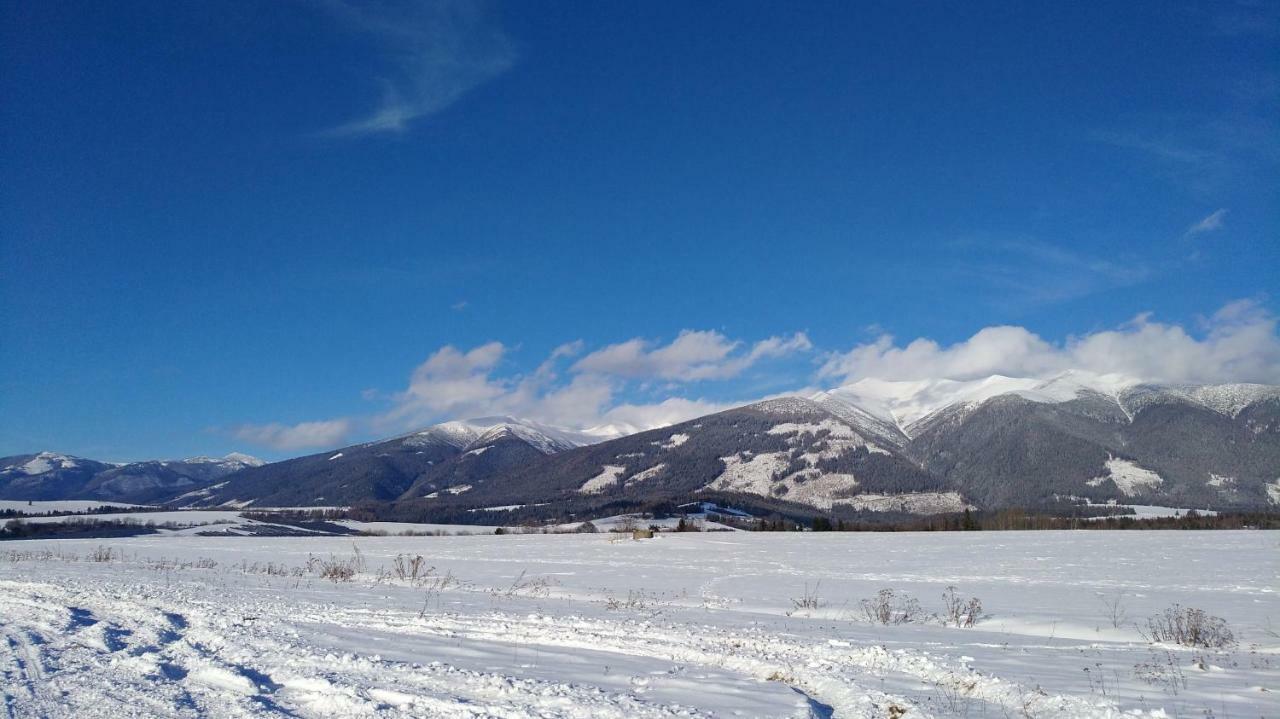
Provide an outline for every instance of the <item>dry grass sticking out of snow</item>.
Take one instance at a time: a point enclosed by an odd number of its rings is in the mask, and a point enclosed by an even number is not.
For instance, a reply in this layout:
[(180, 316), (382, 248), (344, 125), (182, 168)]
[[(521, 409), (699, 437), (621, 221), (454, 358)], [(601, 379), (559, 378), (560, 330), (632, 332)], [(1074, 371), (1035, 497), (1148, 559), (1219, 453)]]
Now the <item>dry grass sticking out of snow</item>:
[(236, 538), (146, 537), (104, 541), (42, 540), (0, 545), (0, 686), (9, 715), (27, 717), (653, 717), (1078, 717), (1273, 716), (1280, 712), (1275, 686), (1280, 650), (1275, 630), (1275, 532), (983, 532), (900, 534), (681, 534), (641, 542), (600, 535), (537, 535), (413, 538)]

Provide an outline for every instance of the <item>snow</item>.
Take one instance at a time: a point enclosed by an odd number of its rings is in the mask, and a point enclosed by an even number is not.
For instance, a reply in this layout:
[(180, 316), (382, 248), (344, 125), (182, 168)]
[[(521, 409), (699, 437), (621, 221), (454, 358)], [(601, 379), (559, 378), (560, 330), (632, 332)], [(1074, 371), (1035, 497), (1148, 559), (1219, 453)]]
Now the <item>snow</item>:
[(706, 489), (734, 492), (741, 492), (766, 496), (770, 496), (777, 478), (788, 468), (790, 461), (788, 452), (775, 452), (750, 455), (744, 459), (742, 453), (719, 458), (725, 465), (725, 471), (708, 485)]
[(174, 503), (189, 499), (195, 500), (211, 496), (214, 490), (220, 489), (226, 486), (230, 482), (223, 481), (204, 488), (185, 493), (175, 498), (172, 502)]
[(936, 379), (899, 381), (868, 378), (813, 396), (820, 404), (841, 404), (854, 406), (874, 417), (896, 426), (909, 437), (913, 427), (940, 410), (956, 406), (974, 407), (995, 397), (1012, 394), (1034, 402), (1057, 403), (1075, 399), (1085, 392), (1092, 392), (1110, 397), (1119, 403), (1118, 397), (1125, 390), (1138, 384), (1137, 379), (1115, 374), (1101, 374), (1072, 370), (1047, 378), (993, 376), (969, 380)]
[(847, 424), (829, 419), (824, 419), (817, 422), (799, 423), (791, 422), (779, 423), (768, 430), (767, 434), (774, 435), (786, 435), (790, 434), (805, 435), (819, 435), (825, 432), (831, 438), (856, 439), (860, 437)]
[[(219, 458), (204, 456), (196, 456), (180, 460), (181, 463), (194, 464), (228, 464), (252, 467), (262, 466), (267, 463), (265, 461), (253, 456), (243, 453), (233, 452)], [(161, 461), (161, 463), (167, 465), (173, 463), (172, 461)]]
[(973, 507), (965, 502), (958, 492), (914, 492), (899, 494), (862, 494), (852, 497), (833, 500), (833, 504), (848, 506), (858, 510), (880, 512), (897, 512), (923, 515), (960, 512)]
[[(625, 514), (589, 520), (598, 532), (627, 532), (639, 528), (650, 528), (655, 527), (661, 530), (672, 531), (676, 530), (681, 520), (680, 517), (655, 518), (637, 514)], [(718, 522), (710, 521), (704, 512), (686, 514), (685, 518), (686, 524), (691, 523), (705, 531), (718, 531), (731, 532), (744, 531)], [(553, 531), (569, 532), (578, 530), (583, 523), (576, 522), (554, 526)]]
[[(726, 470), (704, 488), (708, 490), (745, 493), (776, 497), (824, 509), (830, 509), (834, 497), (850, 492), (857, 487), (858, 481), (853, 475), (840, 473), (824, 473), (811, 466), (791, 474), (782, 476), (790, 465), (790, 452), (759, 453), (744, 459), (741, 454), (721, 458)], [(803, 456), (812, 462), (820, 455), (816, 454)]]
[(340, 452), (337, 453), (328, 458), (328, 461), (333, 461), (338, 459), (344, 456), (344, 453)]
[[(739, 492), (779, 498), (827, 510), (837, 503), (861, 506), (861, 500), (839, 499), (847, 497), (860, 485), (855, 474), (825, 472), (818, 468), (820, 461), (839, 458), (846, 453), (862, 447), (873, 453), (890, 454), (887, 450), (866, 441), (843, 421), (822, 418), (804, 422), (784, 422), (776, 424), (766, 432), (771, 435), (786, 436), (788, 446), (802, 451), (794, 458), (805, 465), (791, 474), (786, 473), (793, 465), (792, 451), (785, 451), (754, 454), (747, 452), (721, 457), (725, 470), (704, 488), (704, 490)], [(894, 495), (898, 500), (885, 495), (873, 495), (866, 502), (867, 508), (878, 512), (880, 507), (909, 506), (913, 508), (899, 511), (916, 511), (917, 507), (936, 506), (941, 511), (960, 511), (966, 506), (955, 493), (934, 494), (928, 496)], [(816, 451), (812, 448), (816, 441), (822, 448)]]
[(1173, 388), (1197, 402), (1218, 412), (1233, 417), (1249, 405), (1260, 400), (1270, 398), (1280, 398), (1280, 386), (1256, 384), (1224, 384), (1226, 385), (1182, 386)]
[(157, 525), (171, 523), (190, 526), (223, 523), (239, 523), (244, 522), (239, 511), (233, 510), (184, 510), (180, 511), (134, 512), (116, 512), (104, 514), (82, 515), (69, 515), (46, 517), (40, 516), (23, 518), (25, 522), (33, 524), (40, 523), (60, 523), (80, 521), (90, 519), (131, 522), (141, 524), (153, 523)]
[[(548, 717), (1041, 717), (1046, 719), (1199, 716), (1274, 716), (1280, 713), (1275, 670), (1275, 532), (1081, 532), (845, 533), (692, 533), (634, 542), (617, 534), (321, 538), (153, 537), (12, 542), (0, 549), (0, 688), (8, 716), (37, 717)], [(943, 590), (953, 584), (961, 597), (980, 597), (985, 615), (969, 630), (931, 621), (885, 626), (866, 621), (858, 603), (887, 587), (917, 598), (927, 613), (941, 611)], [(1202, 609), (1229, 622), (1239, 644), (1224, 651), (1149, 644), (1137, 630), (1142, 621), (1174, 604)], [(428, 582), (395, 579), (394, 557), (422, 555), (432, 570)], [(319, 578), (318, 563), (353, 559), (358, 549), (361, 569), (350, 583)], [(1163, 666), (1170, 681), (1143, 681), (1137, 666)], [(89, 561), (100, 545), (112, 552), (111, 562)], [(1119, 627), (1111, 625), (1109, 602), (1123, 606)]]
[(1232, 486), (1237, 482), (1235, 477), (1219, 475), (1214, 473), (1210, 473), (1210, 479), (1206, 482), (1209, 486), (1221, 488)]
[(461, 450), (472, 449), (492, 442), (506, 434), (520, 438), (545, 454), (549, 454), (613, 438), (592, 433), (549, 426), (531, 420), (504, 416), (458, 420), (441, 423), (398, 439), (405, 441), (410, 447), (437, 441), (445, 442)]
[(763, 412), (793, 415), (799, 417), (810, 417), (819, 415), (820, 406), (808, 398), (787, 396), (757, 402), (748, 406)]
[(41, 452), (25, 463), (20, 465), (12, 465), (5, 468), (7, 470), (16, 470), (29, 476), (38, 475), (58, 469), (72, 469), (78, 466), (75, 460), (70, 457), (50, 452)]
[(364, 522), (352, 520), (339, 520), (334, 523), (352, 530), (374, 534), (383, 534), (391, 536), (432, 535), (458, 535), (493, 534), (498, 527), (494, 525), (429, 524), (398, 522)]
[(233, 462), (255, 467), (267, 464), (264, 460), (247, 454), (235, 452), (224, 455), (223, 459), (229, 462)]
[(578, 491), (581, 493), (598, 493), (615, 486), (619, 477), (625, 470), (625, 466), (615, 465), (605, 465), (599, 474), (585, 481)]
[(1144, 491), (1161, 485), (1164, 481), (1157, 473), (1143, 468), (1131, 461), (1113, 457), (1109, 457), (1105, 464), (1106, 474), (1090, 480), (1085, 483), (1091, 486), (1099, 486), (1109, 480), (1126, 496), (1136, 496)]
[(465, 456), (478, 456), (482, 454), (491, 448), (490, 446), (483, 446), (473, 449), (469, 450), (463, 454)]
[(689, 440), (690, 435), (685, 433), (676, 433), (668, 437), (666, 441), (661, 444), (661, 449), (672, 449), (681, 446)]
[(666, 463), (660, 463), (649, 468), (636, 473), (625, 480), (625, 486), (631, 486), (646, 481), (655, 477), (662, 473), (666, 468)]
[[(1101, 504), (1086, 502), (1087, 506), (1103, 506), (1127, 508), (1134, 510), (1132, 515), (1115, 515), (1120, 518), (1147, 519), (1180, 517), (1186, 515), (1192, 510), (1188, 508), (1169, 507), (1156, 505), (1128, 504), (1119, 504), (1112, 502)], [(1218, 512), (1205, 509), (1195, 509), (1197, 513), (1203, 516), (1216, 516)], [(1104, 521), (1112, 517), (1104, 516), (1088, 518), (1094, 521)]]
[[(205, 531), (213, 531), (235, 534), (251, 534), (254, 527), (276, 524), (269, 520), (247, 519), (239, 509), (209, 509), (205, 510), (191, 510), (132, 512), (127, 511), (86, 515), (40, 516), (22, 517), (22, 521), (36, 524), (78, 522), (88, 520), (114, 521), (143, 525), (155, 525), (162, 535), (189, 535)], [(493, 533), (497, 525), (432, 524), (395, 522), (365, 522), (353, 520), (335, 520), (331, 523), (356, 531), (391, 535), (462, 534)], [(338, 507), (279, 507), (275, 508), (257, 508), (254, 512), (306, 512), (343, 509)], [(45, 505), (77, 505), (81, 504), (104, 505), (97, 502), (46, 502)], [(524, 505), (512, 505), (505, 509), (514, 509)], [(7, 521), (0, 518), (0, 526)], [(457, 491), (467, 491), (459, 487)]]
[(64, 500), (42, 501), (38, 500), (30, 502), (23, 500), (0, 500), (0, 511), (11, 510), (26, 514), (42, 514), (54, 512), (61, 513), (69, 513), (86, 512), (105, 507), (112, 507), (127, 508), (140, 506), (136, 505), (90, 500)]
[(1265, 485), (1265, 487), (1269, 501), (1273, 504), (1280, 504), (1280, 477), (1278, 479)]

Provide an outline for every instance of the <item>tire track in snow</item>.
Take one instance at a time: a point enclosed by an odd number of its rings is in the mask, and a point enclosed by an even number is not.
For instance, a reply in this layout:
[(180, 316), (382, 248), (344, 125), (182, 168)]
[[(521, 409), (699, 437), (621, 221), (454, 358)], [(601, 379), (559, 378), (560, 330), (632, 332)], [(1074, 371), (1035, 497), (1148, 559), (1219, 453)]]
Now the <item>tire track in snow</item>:
[[(466, 670), (434, 663), (425, 667), (352, 656), (336, 656), (328, 649), (278, 635), (294, 616), (324, 611), (324, 607), (304, 606), (291, 609), (267, 602), (252, 608), (259, 621), (248, 623), (229, 618), (247, 608), (241, 604), (233, 610), (192, 601), (191, 626), (179, 637), (163, 634), (176, 613), (154, 597), (138, 596), (122, 601), (100, 592), (59, 591), (63, 588), (41, 584), (38, 597), (41, 602), (88, 606), (103, 620), (132, 628), (130, 637), (167, 636), (170, 640), (164, 647), (141, 644), (119, 652), (141, 661), (157, 654), (170, 660), (173, 669), (165, 678), (138, 661), (109, 663), (111, 684), (124, 691), (101, 689), (100, 700), (115, 701), (123, 715), (133, 700), (120, 701), (134, 689), (154, 692), (164, 684), (181, 685), (193, 699), (190, 707), (174, 701), (164, 711), (153, 701), (148, 716), (340, 716), (409, 714), (436, 717), (595, 717), (620, 719), (675, 716), (711, 717), (690, 707), (657, 706), (630, 695), (611, 694), (592, 687)], [(77, 712), (64, 710), (40, 716), (82, 716)], [(80, 662), (81, 675), (93, 672), (92, 662)], [(258, 623), (272, 626), (272, 633), (256, 630)]]
[(85, 590), (59, 585), (20, 585), (36, 605), (88, 607), (100, 623), (127, 629), (124, 646), (116, 650), (138, 661), (112, 667), (128, 677), (123, 695), (154, 691), (162, 678), (169, 705), (154, 716), (331, 716), (421, 714), (444, 717), (516, 716), (593, 717), (707, 716), (692, 707), (657, 706), (624, 692), (452, 667), (444, 664), (413, 665), (366, 656), (336, 655), (326, 646), (307, 641), (298, 630), (318, 625), (506, 645), (516, 641), (523, 645), (586, 650), (696, 665), (789, 684), (809, 699), (811, 716), (879, 717), (895, 704), (917, 718), (930, 716), (925, 706), (872, 688), (888, 672), (937, 686), (963, 687), (971, 698), (1017, 714), (1031, 701), (1038, 716), (1120, 716), (1113, 706), (1026, 689), (919, 652), (809, 640), (751, 627), (720, 636), (714, 628), (694, 624), (489, 612), (418, 616), (416, 612), (392, 609), (372, 610), (309, 602), (260, 599), (230, 603), (190, 597), (185, 592), (146, 586), (126, 600), (103, 589)]

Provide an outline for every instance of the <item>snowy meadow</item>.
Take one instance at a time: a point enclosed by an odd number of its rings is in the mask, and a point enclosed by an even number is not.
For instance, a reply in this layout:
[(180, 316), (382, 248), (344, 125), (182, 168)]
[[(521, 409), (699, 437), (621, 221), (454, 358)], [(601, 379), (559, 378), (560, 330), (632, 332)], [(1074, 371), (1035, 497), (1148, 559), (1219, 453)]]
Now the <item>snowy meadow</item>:
[(758, 533), (663, 534), (643, 542), (608, 534), (422, 537), (264, 538), (157, 536), (103, 540), (40, 540), (0, 544), (0, 651), (5, 709), (10, 717), (356, 716), (481, 717), (1255, 717), (1280, 715), (1280, 533), (1257, 531), (1152, 532)]

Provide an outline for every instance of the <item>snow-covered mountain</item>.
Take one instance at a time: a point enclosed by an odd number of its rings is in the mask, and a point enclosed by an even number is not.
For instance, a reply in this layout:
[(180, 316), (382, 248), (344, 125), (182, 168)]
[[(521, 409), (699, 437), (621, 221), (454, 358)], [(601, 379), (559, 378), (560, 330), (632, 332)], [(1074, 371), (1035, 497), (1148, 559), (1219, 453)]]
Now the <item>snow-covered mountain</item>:
[(205, 485), (249, 467), (262, 466), (263, 461), (245, 454), (233, 453), (221, 458), (197, 457), (180, 460), (152, 460), (129, 463), (109, 463), (50, 452), (42, 452), (38, 454), (0, 458), (0, 499), (96, 499), (123, 502), (144, 503), (166, 499), (181, 490)]
[(577, 432), (510, 417), (491, 417), (443, 423), (404, 435), (269, 464), (241, 456), (113, 465), (48, 453), (0, 459), (0, 498), (87, 499), (170, 501), (180, 505), (295, 506), (349, 505), (367, 501), (393, 503), (421, 517), (452, 521), (498, 521), (494, 507), (536, 518), (579, 516), (675, 501), (715, 500), (771, 510), (920, 513), (958, 511), (966, 507), (1057, 509), (1080, 503), (1118, 502), (1223, 509), (1280, 507), (1280, 387), (1267, 385), (1165, 385), (1076, 371), (1045, 378), (989, 377), (967, 380), (888, 381), (868, 379), (805, 397), (784, 397), (604, 441), (597, 430)]
[(183, 498), (183, 502), (200, 505), (275, 506), (347, 505), (370, 500), (393, 500), (411, 490), (422, 494), (464, 484), (475, 476), (498, 474), (513, 464), (532, 461), (596, 441), (597, 437), (511, 417), (488, 417), (442, 423), (404, 435), (246, 469), (227, 477), (226, 483)]
[(865, 380), (808, 397), (780, 398), (565, 452), (486, 476), (470, 475), (461, 491), (408, 492), (400, 501), (416, 503), (425, 515), (457, 522), (494, 512), (563, 517), (709, 496), (762, 510), (796, 507), (835, 513), (868, 512), (927, 513), (1016, 506), (1059, 511), (1073, 504), (1115, 502), (1222, 508), (1273, 507), (1280, 503), (1280, 387), (1260, 385), (1183, 386), (1157, 385), (1115, 375), (1068, 372), (1047, 378), (988, 377), (966, 381), (940, 380), (901, 382)]
[(881, 430), (924, 470), (944, 478), (966, 496), (985, 506), (1036, 505), (1067, 496), (1099, 501), (1118, 500), (1179, 503), (1184, 506), (1271, 506), (1280, 476), (1280, 387), (1260, 384), (1170, 385), (1144, 382), (1128, 377), (1069, 371), (1044, 379), (995, 376), (966, 381), (936, 380), (900, 382), (864, 380), (816, 395), (813, 400), (869, 430)]
[(1099, 374), (1071, 369), (1048, 378), (1021, 378), (998, 375), (963, 381), (944, 379), (901, 381), (866, 379), (812, 396), (814, 400), (836, 411), (856, 412), (887, 427), (892, 427), (909, 439), (941, 412), (953, 417), (957, 411), (971, 410), (996, 397), (1011, 396), (1042, 404), (1057, 404), (1091, 396), (1104, 398), (1118, 407), (1130, 418), (1144, 407), (1177, 400), (1233, 417), (1247, 407), (1263, 400), (1280, 398), (1280, 387), (1260, 384), (1176, 385), (1148, 383), (1118, 374)]
[[(481, 445), (497, 436), (506, 434), (523, 440), (545, 455), (609, 439), (614, 437), (552, 427), (531, 420), (500, 416), (446, 422), (397, 438), (429, 437), (443, 440), (464, 451), (474, 446)], [(372, 444), (384, 444), (385, 440)]]
[(398, 504), (407, 512), (421, 512), (443, 521), (486, 521), (525, 515), (565, 519), (671, 502), (724, 500), (750, 505), (762, 511), (798, 506), (825, 511), (877, 509), (910, 512), (959, 511), (966, 507), (962, 497), (908, 459), (899, 448), (859, 429), (809, 398), (792, 397), (770, 400), (509, 466), (504, 472), (470, 476), (464, 484), (406, 493)]

